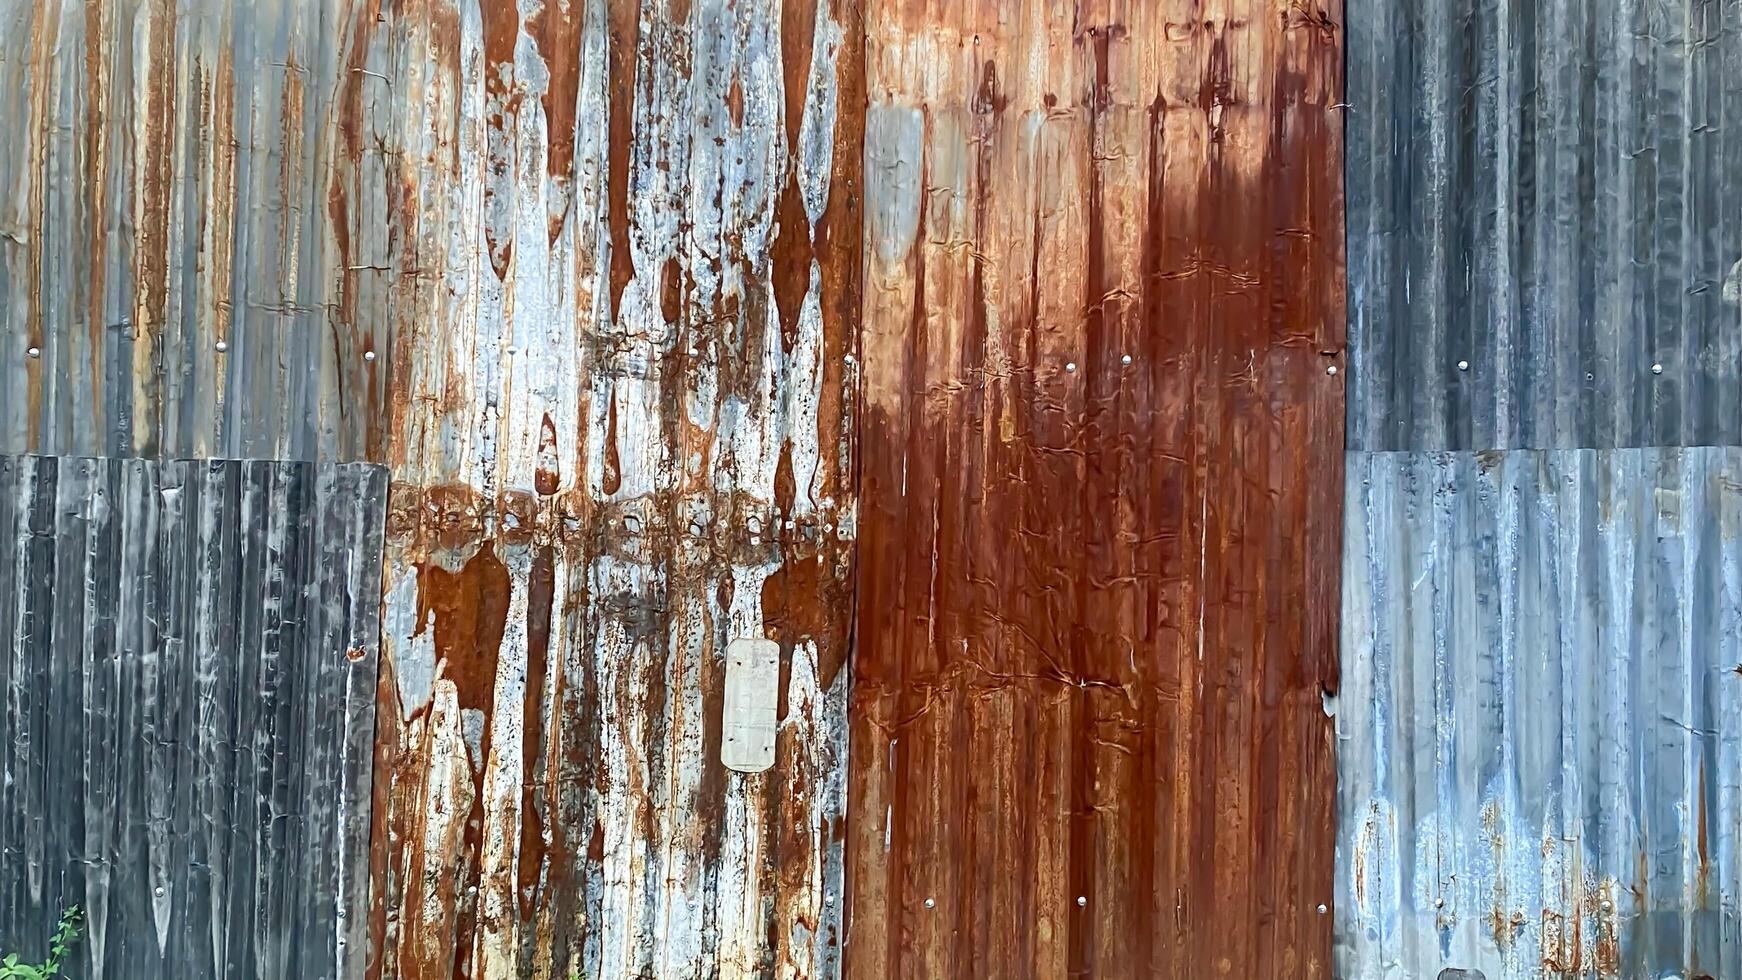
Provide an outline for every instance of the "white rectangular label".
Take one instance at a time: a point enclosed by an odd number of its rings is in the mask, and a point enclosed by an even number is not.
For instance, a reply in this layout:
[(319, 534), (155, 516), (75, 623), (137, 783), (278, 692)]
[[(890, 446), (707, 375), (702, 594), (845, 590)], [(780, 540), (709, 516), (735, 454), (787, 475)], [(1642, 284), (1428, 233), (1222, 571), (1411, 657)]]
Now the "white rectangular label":
[(740, 772), (762, 772), (774, 766), (777, 724), (780, 647), (778, 643), (766, 639), (738, 638), (728, 645), (722, 721), (721, 763), (728, 768)]

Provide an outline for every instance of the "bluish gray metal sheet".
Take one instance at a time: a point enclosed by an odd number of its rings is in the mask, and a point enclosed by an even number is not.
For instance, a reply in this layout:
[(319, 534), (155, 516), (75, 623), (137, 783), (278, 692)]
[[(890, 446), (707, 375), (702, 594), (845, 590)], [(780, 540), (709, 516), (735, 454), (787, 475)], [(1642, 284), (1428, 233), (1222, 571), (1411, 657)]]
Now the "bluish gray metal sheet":
[(1360, 451), (1742, 444), (1742, 197), (1734, 185), (1742, 164), (1742, 7), (1713, 0), (1528, 0), (1354, 0), (1348, 9), (1347, 224), (1351, 365), (1347, 418), (1350, 447)]
[(1340, 793), (1337, 922), (1339, 975), (1354, 980), (1432, 980), (1448, 969), (1493, 979), (1564, 977), (1742, 977), (1742, 927), (1737, 910), (1742, 834), (1742, 448), (1694, 448), (1349, 455), (1344, 577), (1343, 674), (1338, 710)]
[(87, 915), (74, 976), (137, 980), (242, 977), (361, 977), (365, 959), (371, 752), (386, 474), (379, 466), (293, 463), (0, 456), (0, 757), (0, 949), (40, 957), (60, 910), (77, 903)]

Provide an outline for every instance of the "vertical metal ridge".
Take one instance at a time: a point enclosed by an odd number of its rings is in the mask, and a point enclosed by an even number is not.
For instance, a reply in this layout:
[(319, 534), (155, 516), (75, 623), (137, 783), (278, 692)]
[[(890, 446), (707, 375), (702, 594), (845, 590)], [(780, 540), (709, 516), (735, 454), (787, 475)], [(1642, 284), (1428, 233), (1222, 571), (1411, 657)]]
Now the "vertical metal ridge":
[(363, 464), (0, 456), (0, 685), (8, 701), (0, 723), (0, 948), (40, 958), (59, 912), (74, 903), (87, 910), (76, 975), (95, 977), (361, 976), (364, 970), (374, 666), (387, 471)]
[(1491, 980), (1548, 976), (1742, 976), (1742, 925), (1732, 900), (1742, 839), (1737, 772), (1742, 734), (1742, 448), (1697, 448), (1350, 454), (1344, 582), (1344, 673), (1339, 715), (1338, 964), (1350, 980), (1437, 978), (1443, 969), (1479, 971)]

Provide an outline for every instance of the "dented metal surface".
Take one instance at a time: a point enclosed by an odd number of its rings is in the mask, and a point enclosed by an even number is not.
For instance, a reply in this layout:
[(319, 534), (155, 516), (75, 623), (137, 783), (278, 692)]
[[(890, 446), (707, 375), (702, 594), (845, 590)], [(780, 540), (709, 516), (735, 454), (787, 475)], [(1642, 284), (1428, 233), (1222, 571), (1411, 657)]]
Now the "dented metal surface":
[(1351, 0), (1349, 16), (1348, 166), (1351, 378), (1348, 413), (1350, 446), (1363, 451), (1742, 444), (1742, 198), (1734, 188), (1742, 159), (1742, 11), (1731, 1), (1668, 0)]
[(1328, 977), (1330, 966), (1334, 796), (1333, 747), (1321, 691), (1335, 683), (1342, 404), (1341, 3), (1288, 0), (919, 3), (873, 0), (867, 8), (866, 242), (859, 568), (850, 768), (848, 975), (863, 980), (917, 977)]
[(1348, 464), (1343, 673), (1339, 710), (1338, 964), (1350, 980), (1431, 980), (1452, 969), (1497, 980), (1550, 977), (1742, 977), (1742, 921), (1737, 910), (1742, 787), (1742, 448), (1600, 450), (1351, 454)]
[[(0, 218), (0, 451), (64, 454), (374, 460), (384, 451), (383, 351), (391, 321), (359, 303), (368, 290), (402, 271), (375, 264), (350, 244), (357, 229), (381, 222), (381, 175), (346, 138), (363, 108), (343, 95), (353, 87), (349, 41), (335, 27), (372, 14), (372, 5), (351, 0), (91, 0), (79, 3), (13, 0), (0, 6)], [(413, 109), (388, 97), (367, 100), (395, 114)]]
[[(832, 976), (838, 958), (852, 507), (850, 427), (859, 252), (858, 19), (851, 2), (598, 1), (534, 5), (421, 3), (354, 11), (344, 24), (347, 71), (338, 106), (361, 175), (348, 263), (388, 271), (358, 284), (357, 313), (392, 323), (389, 457), (396, 481), (388, 539), (377, 774), (372, 975), (384, 977)], [(747, 775), (720, 764), (726, 646), (740, 636), (778, 641), (778, 727), (773, 768)]]
[(84, 926), (67, 975), (118, 980), (256, 977), (361, 978), (367, 954), (367, 869), (381, 547), (388, 481), (382, 467), (222, 460), (177, 461), (0, 455), (0, 797), (0, 949), (39, 963), (57, 918), (71, 904), (84, 909)]

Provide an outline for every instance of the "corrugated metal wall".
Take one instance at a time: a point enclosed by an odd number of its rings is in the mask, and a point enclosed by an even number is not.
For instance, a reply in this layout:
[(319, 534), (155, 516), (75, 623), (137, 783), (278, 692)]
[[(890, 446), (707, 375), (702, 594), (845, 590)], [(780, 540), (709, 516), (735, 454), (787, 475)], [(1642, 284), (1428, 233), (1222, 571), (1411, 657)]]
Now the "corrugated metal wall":
[(382, 214), (358, 210), (357, 198), (384, 185), (383, 168), (355, 145), (358, 92), (376, 80), (352, 70), (353, 24), (375, 16), (353, 0), (163, 0), (92, 0), (80, 4), (11, 0), (0, 7), (0, 132), (7, 133), (0, 169), (0, 451), (148, 456), (379, 459), (383, 448), (385, 359), (388, 321), (357, 304), (390, 271), (352, 244), (357, 229), (378, 227)]
[[(851, 429), (859, 268), (860, 28), (854, 2), (614, 2), (515, 8), (505, 4), (416, 4), (358, 13), (349, 28), (351, 151), (387, 177), (346, 204), (360, 223), (349, 261), (389, 272), (360, 286), (356, 315), (387, 320), (393, 336), (390, 457), (396, 482), (388, 535), (374, 882), (380, 977), (835, 976), (839, 950), (847, 644), (853, 538)], [(725, 647), (734, 638), (768, 636), (782, 646), (777, 682), (754, 692), (780, 714), (775, 766), (764, 773), (729, 772), (720, 763)]]
[(1350, 447), (1365, 450), (1739, 444), (1742, 432), (1742, 198), (1730, 187), (1742, 161), (1742, 84), (1742, 11), (1720, 0), (1354, 0), (1348, 17), (1348, 198), (1351, 376), (1348, 411)]
[(1354, 454), (1349, 465), (1340, 777), (1344, 802), (1338, 889), (1342, 913), (1341, 974), (1351, 978), (1438, 977), (1442, 968), (1479, 970), (1491, 980), (1544, 976), (1639, 977), (1742, 976), (1738, 813), (1742, 788), (1742, 448)]
[[(1442, 841), (1490, 841), (1459, 809), (1484, 797), (1433, 782), (1414, 743), (1341, 741), (1343, 866), (1333, 867), (1327, 708), (1358, 717), (1336, 671), (1338, 509), (1347, 498), (1361, 591), (1346, 608), (1378, 624), (1416, 616), (1413, 562), (1486, 562), (1461, 544), (1499, 538), (1483, 484), (1559, 457), (1458, 458), (1428, 552), (1368, 551), (1374, 519), (1409, 502), (1339, 492), (1344, 378), (1349, 447), (1364, 453), (1742, 443), (1742, 217), (1723, 180), (1741, 167), (1738, 11), (1715, 0), (1414, 0), (1351, 6), (1345, 103), (1341, 4), (1295, 0), (973, 0), (598, 0), (594, 2), (29, 0), (0, 6), (0, 266), (0, 451), (375, 461), (391, 466), (368, 917), (373, 976), (835, 976), (849, 931), (855, 973), (1323, 976), (1336, 919), (1344, 962), (1364, 976), (1479, 967), (1506, 976), (1601, 965), (1605, 918), (1557, 891), (1515, 930), (1509, 904), (1492, 951), (1413, 892), (1351, 892), (1373, 806), (1441, 823), (1395, 829), (1387, 882), (1416, 881)], [(1645, 898), (1612, 900), (1619, 973), (1712, 950), (1714, 976), (1740, 940), (1722, 902), (1666, 892), (1682, 873), (1656, 832), (1711, 797), (1704, 839), (1720, 868), (1737, 838), (1721, 790), (1642, 783), (1640, 836)], [(726, 644), (776, 638), (778, 735), (774, 768), (744, 775), (719, 765)], [(1662, 474), (1587, 454), (1545, 501), (1663, 498)], [(1574, 758), (1598, 731), (1579, 718), (1489, 732), (1503, 759)], [(1494, 658), (1477, 633), (1393, 642), (1392, 677)], [(1695, 638), (1733, 608), (1718, 598), (1704, 619), (1635, 567), (1689, 630), (1652, 655), (1721, 667)], [(1554, 854), (1510, 847), (1507, 896), (1567, 878)], [(1717, 740), (1725, 687), (1708, 676), (1712, 724), (1688, 734), (1630, 719), (1637, 739)], [(1486, 714), (1458, 699), (1435, 703), (1432, 726), (1474, 738)], [(1353, 470), (1420, 476), (1452, 461), (1355, 455)], [(1378, 676), (1379, 646), (1345, 630), (1351, 679)], [(1346, 172), (1351, 273), (1345, 365), (1341, 228)], [(1601, 799), (1552, 812), (1621, 828)], [(1602, 787), (1596, 762), (1574, 759), (1555, 778)], [(1514, 524), (1549, 534), (1546, 514), (1515, 504)], [(1720, 518), (1697, 548), (1729, 548)], [(1567, 677), (1603, 663), (1580, 651)]]
[(867, 208), (860, 562), (848, 807), (850, 914), (847, 973), (855, 978), (1329, 976), (1334, 754), (1321, 692), (1335, 681), (1341, 410), (1340, 3), (875, 3), (868, 4)]
[(1350, 979), (1742, 976), (1736, 784), (1739, 640), (1737, 456), (1742, 438), (1742, 310), (1737, 309), (1742, 217), (1727, 182), (1742, 164), (1742, 130), (1725, 122), (1742, 108), (1742, 17), (1734, 3), (1376, 1), (1351, 4), (1349, 50), (1350, 448), (1347, 472), (1343, 687), (1339, 701), (1338, 965)]
[(366, 955), (366, 867), (381, 534), (387, 475), (380, 467), (231, 461), (156, 461), (0, 455), (0, 773), (0, 950), (40, 956), (61, 909), (75, 903), (85, 910), (85, 933), (76, 950), (74, 976), (210, 978), (358, 976)]

